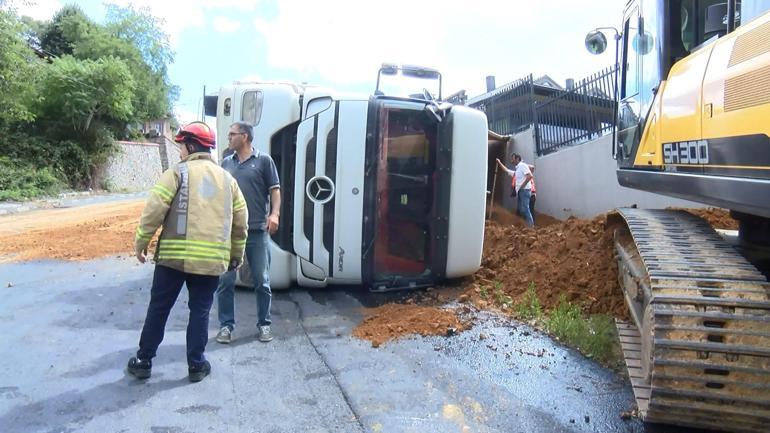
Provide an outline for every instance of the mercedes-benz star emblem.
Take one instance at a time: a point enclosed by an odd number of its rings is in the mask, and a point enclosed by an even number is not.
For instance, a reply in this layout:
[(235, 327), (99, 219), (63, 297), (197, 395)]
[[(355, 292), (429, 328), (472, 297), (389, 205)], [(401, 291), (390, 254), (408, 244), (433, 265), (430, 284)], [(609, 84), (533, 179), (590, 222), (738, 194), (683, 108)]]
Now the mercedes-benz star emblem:
[(325, 176), (315, 176), (306, 184), (306, 194), (311, 201), (321, 204), (324, 204), (328, 202), (333, 198), (335, 191), (334, 184), (331, 179)]

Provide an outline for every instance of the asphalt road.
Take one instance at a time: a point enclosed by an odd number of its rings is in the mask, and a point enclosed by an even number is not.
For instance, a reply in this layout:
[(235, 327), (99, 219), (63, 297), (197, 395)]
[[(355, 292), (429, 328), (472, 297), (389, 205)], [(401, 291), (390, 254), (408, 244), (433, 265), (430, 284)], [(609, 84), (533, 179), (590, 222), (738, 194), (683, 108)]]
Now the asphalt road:
[(481, 312), (472, 330), (453, 337), (413, 337), (374, 348), (350, 334), (362, 317), (361, 307), (386, 302), (387, 296), (369, 294), (359, 289), (276, 292), (273, 312), (275, 340), (267, 344), (256, 341), (254, 294), (239, 290), (236, 301), (238, 323), (233, 344), (220, 346), (213, 339), (218, 324), (212, 319), (207, 355), (213, 366), (212, 375), (196, 385), (187, 382), (185, 357), (186, 295), (184, 291), (169, 318), (166, 337), (155, 360), (151, 379), (141, 382), (124, 374), (125, 363), (135, 352), (149, 295), (152, 265), (138, 265), (133, 258), (122, 257), (85, 262), (35, 262), (0, 265), (0, 432), (148, 432), (152, 433), (217, 432), (305, 432), (446, 433), (461, 432), (673, 432), (681, 429), (644, 425), (637, 420), (621, 420), (620, 413), (635, 407), (627, 381), (524, 325)]

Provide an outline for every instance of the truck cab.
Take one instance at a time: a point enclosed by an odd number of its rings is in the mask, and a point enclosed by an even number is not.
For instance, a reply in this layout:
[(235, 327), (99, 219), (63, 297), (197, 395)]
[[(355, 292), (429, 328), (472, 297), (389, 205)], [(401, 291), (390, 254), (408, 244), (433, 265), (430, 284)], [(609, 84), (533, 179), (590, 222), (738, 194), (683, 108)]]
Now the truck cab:
[[(222, 141), (233, 121), (246, 121), (254, 126), (254, 148), (271, 155), (278, 169), (282, 195), (280, 228), (271, 238), (271, 286), (277, 289), (293, 286), (322, 287), (331, 284), (365, 285), (375, 290), (384, 290), (425, 286), (442, 280), (471, 274), (479, 268), (483, 242), (486, 195), (487, 133), (486, 116), (479, 111), (432, 100), (427, 92), (425, 98), (367, 95), (340, 94), (324, 88), (284, 83), (251, 82), (222, 87), (216, 97), (209, 97), (207, 106), (216, 108), (218, 143), (220, 159), (227, 153), (227, 143)], [(245, 265), (239, 275), (239, 283), (251, 284), (248, 270)]]

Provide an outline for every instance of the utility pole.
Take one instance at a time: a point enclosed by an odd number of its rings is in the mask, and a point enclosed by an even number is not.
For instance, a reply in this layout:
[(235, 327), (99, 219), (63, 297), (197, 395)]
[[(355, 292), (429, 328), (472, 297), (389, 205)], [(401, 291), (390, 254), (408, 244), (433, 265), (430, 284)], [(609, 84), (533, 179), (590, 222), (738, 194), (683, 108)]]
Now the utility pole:
[(201, 121), (205, 122), (205, 101), (206, 91), (206, 87), (204, 84), (203, 89), (203, 93), (201, 107)]

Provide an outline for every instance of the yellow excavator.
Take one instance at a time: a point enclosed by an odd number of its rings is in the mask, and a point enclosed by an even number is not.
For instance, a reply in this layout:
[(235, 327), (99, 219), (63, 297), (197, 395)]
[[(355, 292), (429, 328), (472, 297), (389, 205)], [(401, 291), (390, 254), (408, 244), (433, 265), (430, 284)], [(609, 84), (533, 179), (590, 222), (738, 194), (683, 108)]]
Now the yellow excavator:
[[(619, 334), (641, 418), (645, 421), (730, 431), (770, 432), (770, 285), (767, 280), (770, 252), (770, 1), (730, 0), (627, 0), (621, 29), (615, 31), (618, 61), (617, 122), (612, 152), (618, 163), (617, 178), (621, 185), (729, 209), (740, 226), (736, 237), (716, 232), (707, 222), (684, 211), (668, 210), (618, 209), (607, 221), (614, 229), (620, 279), (632, 321), (619, 327)], [(608, 40), (599, 28), (586, 36), (586, 47), (595, 54), (606, 50)]]

